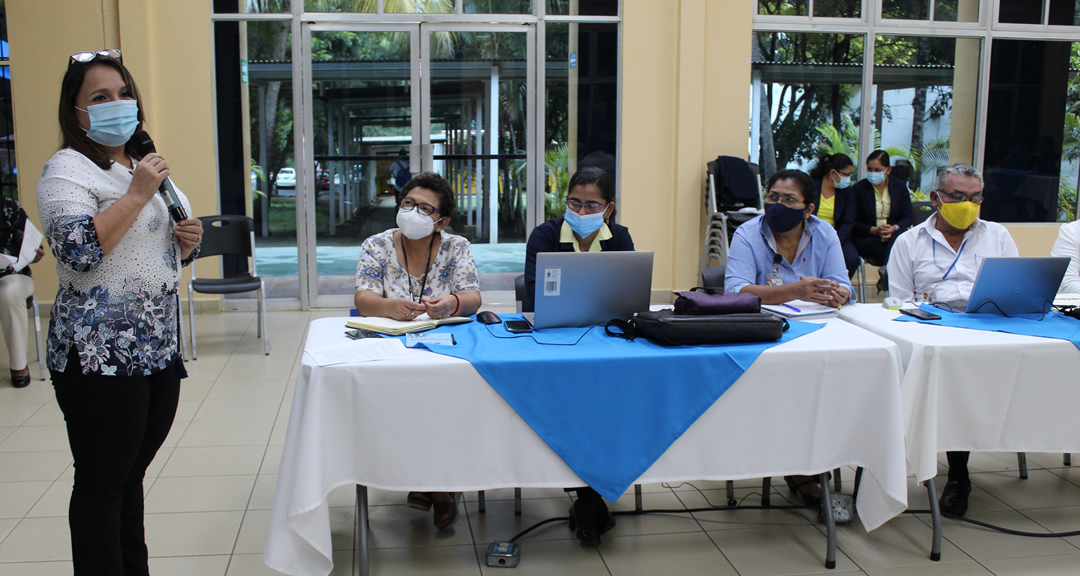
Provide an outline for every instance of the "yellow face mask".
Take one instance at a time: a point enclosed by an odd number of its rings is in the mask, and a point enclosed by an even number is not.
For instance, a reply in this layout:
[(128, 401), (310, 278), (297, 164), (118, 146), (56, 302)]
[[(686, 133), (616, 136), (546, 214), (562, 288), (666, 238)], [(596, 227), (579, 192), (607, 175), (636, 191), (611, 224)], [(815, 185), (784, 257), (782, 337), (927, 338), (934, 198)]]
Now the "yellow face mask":
[(979, 216), (980, 206), (969, 201), (949, 203), (941, 204), (939, 211), (942, 218), (950, 225), (959, 230), (965, 230), (972, 225)]

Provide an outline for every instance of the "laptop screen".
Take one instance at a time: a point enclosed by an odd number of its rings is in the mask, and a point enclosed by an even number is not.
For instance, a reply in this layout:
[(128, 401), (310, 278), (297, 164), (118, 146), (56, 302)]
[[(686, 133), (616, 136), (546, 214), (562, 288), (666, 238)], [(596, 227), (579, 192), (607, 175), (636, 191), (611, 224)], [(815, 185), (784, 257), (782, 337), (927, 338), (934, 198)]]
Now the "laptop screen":
[(537, 276), (533, 322), (537, 329), (557, 327), (583, 327), (603, 323), (615, 318), (628, 319), (635, 313), (649, 309), (651, 297), (653, 251), (629, 252), (613, 252), (559, 252), (537, 253)]
[(1034, 258), (986, 258), (981, 265), (965, 309), (969, 313), (983, 313), (1009, 315), (1028, 314), (1045, 314), (1049, 311), (1069, 263), (1069, 258), (1059, 257), (1038, 257)]

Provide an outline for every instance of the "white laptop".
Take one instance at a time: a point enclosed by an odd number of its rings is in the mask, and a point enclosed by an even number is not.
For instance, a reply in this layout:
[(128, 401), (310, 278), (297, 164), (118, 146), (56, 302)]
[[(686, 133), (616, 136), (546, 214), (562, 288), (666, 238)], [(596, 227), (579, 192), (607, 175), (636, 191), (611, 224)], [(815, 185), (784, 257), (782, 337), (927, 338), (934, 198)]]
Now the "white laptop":
[(1069, 257), (1037, 257), (1033, 258), (986, 258), (981, 265), (965, 309), (966, 313), (978, 313), (1001, 314), (1010, 316), (1018, 314), (1042, 314), (1049, 311), (1069, 263)]
[(602, 251), (598, 252), (543, 252), (537, 254), (536, 281), (533, 315), (525, 317), (538, 329), (561, 327), (584, 327), (605, 323), (613, 318), (629, 319), (634, 313), (649, 309), (651, 296), (653, 251)]

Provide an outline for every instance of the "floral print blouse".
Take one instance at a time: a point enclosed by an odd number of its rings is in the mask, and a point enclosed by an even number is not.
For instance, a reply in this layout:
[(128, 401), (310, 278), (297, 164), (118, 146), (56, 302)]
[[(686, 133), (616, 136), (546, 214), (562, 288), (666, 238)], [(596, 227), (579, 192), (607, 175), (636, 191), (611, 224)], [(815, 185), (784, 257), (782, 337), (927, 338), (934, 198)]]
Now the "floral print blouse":
[[(180, 263), (181, 250), (164, 201), (157, 195), (145, 205), (116, 247), (108, 254), (104, 254), (92, 219), (128, 192), (133, 172), (118, 163), (104, 171), (76, 150), (61, 149), (46, 164), (36, 193), (43, 232), (57, 261), (59, 287), (50, 320), (47, 365), (50, 370), (65, 371), (71, 347), (75, 345), (83, 374), (135, 376), (146, 376), (169, 367), (178, 357), (177, 326), (177, 297), (182, 265), (187, 265), (198, 255), (198, 249)], [(192, 209), (186, 197), (176, 190), (189, 215)]]
[(469, 290), (479, 290), (479, 281), (477, 269), (469, 248), (469, 243), (465, 238), (440, 231), (440, 238), (437, 255), (427, 274), (426, 285), (423, 278), (410, 277), (400, 262), (394, 246), (393, 235), (397, 227), (369, 237), (362, 245), (356, 276), (356, 291), (369, 290), (387, 298), (417, 300), (423, 283), (423, 297), (427, 298)]

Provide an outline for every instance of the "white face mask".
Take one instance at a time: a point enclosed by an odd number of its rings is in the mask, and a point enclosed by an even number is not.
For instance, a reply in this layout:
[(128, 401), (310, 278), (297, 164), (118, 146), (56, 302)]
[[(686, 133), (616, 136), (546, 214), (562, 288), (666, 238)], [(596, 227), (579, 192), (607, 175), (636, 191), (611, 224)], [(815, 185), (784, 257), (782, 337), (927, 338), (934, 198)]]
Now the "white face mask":
[(414, 208), (410, 210), (399, 210), (396, 216), (396, 222), (405, 237), (412, 240), (416, 240), (424, 238), (430, 235), (434, 232), (435, 221)]

